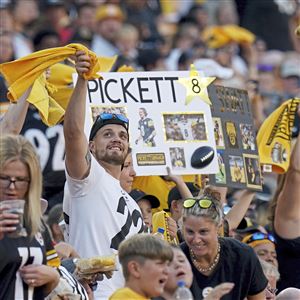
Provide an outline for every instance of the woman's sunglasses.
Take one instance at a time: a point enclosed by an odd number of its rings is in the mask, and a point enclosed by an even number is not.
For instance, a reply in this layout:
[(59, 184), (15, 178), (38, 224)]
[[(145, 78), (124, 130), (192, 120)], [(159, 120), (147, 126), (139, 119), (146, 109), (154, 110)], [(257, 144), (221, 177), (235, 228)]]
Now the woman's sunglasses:
[(200, 199), (188, 198), (183, 203), (183, 207), (185, 208), (189, 208), (193, 207), (197, 202), (199, 206), (199, 207), (205, 209), (207, 209), (211, 207), (213, 203), (211, 199), (205, 198)]

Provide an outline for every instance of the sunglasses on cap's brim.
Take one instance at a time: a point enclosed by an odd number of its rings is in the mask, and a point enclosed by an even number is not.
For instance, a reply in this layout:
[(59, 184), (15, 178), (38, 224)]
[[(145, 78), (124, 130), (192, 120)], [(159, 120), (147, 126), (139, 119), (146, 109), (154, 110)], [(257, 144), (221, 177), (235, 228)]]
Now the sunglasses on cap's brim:
[(205, 209), (207, 209), (211, 207), (213, 203), (211, 199), (205, 198), (200, 199), (188, 198), (183, 203), (183, 207), (185, 208), (189, 208), (193, 207), (197, 202), (199, 206), (199, 207)]
[(128, 132), (129, 126), (129, 121), (127, 117), (122, 114), (108, 113), (102, 113), (98, 115), (91, 129), (90, 135), (89, 137), (89, 141), (93, 140), (98, 130), (107, 123), (118, 124), (122, 125)]
[(256, 241), (264, 240), (268, 240), (274, 243), (276, 242), (274, 236), (270, 234), (265, 234), (261, 232), (255, 232), (257, 233), (253, 233), (252, 235), (246, 243), (248, 244), (253, 242)]
[(122, 114), (106, 113), (102, 113), (98, 115), (97, 120), (105, 120), (118, 119), (118, 120), (127, 124), (129, 123), (129, 121), (127, 117)]

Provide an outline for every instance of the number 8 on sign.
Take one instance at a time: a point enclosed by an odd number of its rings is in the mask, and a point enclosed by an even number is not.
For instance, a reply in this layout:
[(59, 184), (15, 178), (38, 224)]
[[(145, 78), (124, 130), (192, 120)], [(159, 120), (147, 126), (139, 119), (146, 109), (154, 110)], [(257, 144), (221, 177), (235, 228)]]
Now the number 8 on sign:
[(200, 94), (201, 89), (199, 85), (199, 83), (197, 79), (195, 78), (193, 79), (192, 80), (192, 86), (193, 84), (192, 89), (193, 92), (198, 94), (199, 92)]

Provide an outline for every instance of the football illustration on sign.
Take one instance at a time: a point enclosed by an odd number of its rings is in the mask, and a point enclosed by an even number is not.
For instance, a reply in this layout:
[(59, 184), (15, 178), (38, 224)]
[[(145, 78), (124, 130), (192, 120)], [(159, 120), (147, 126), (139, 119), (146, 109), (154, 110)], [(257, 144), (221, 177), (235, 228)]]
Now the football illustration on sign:
[(194, 151), (194, 152), (191, 158), (191, 166), (198, 169), (203, 168), (209, 165), (212, 161), (214, 157), (215, 153), (213, 148), (209, 146), (203, 146), (198, 148)]

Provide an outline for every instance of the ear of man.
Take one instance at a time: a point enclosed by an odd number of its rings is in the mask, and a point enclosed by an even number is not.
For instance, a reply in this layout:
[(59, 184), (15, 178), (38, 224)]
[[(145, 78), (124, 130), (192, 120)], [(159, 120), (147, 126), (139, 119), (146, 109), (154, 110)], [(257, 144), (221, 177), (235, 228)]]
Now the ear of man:
[(89, 141), (89, 149), (92, 154), (96, 153), (95, 152), (95, 143), (92, 139), (92, 141)]

